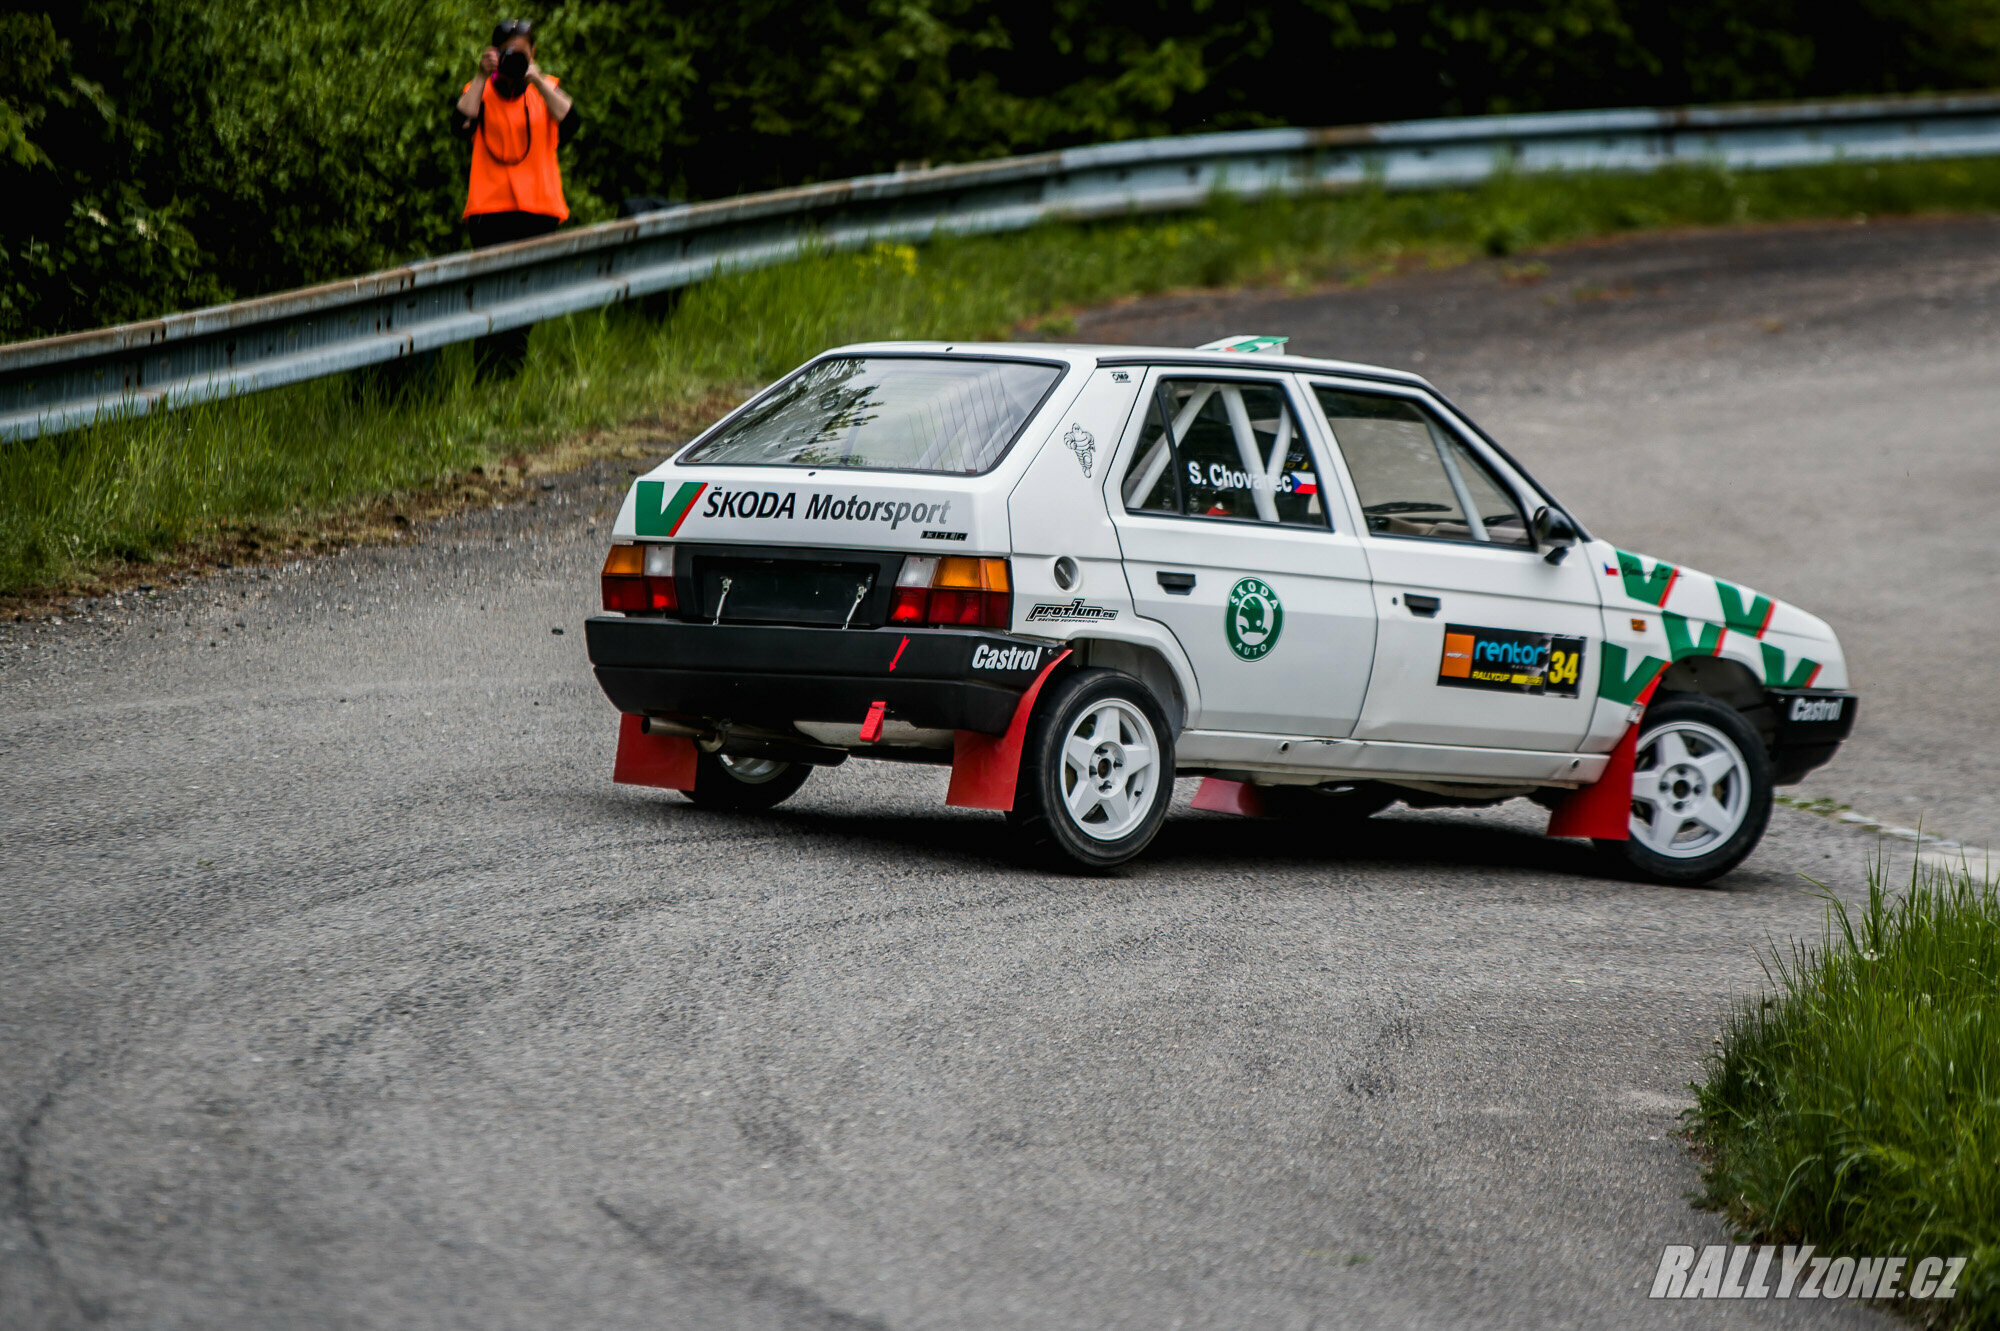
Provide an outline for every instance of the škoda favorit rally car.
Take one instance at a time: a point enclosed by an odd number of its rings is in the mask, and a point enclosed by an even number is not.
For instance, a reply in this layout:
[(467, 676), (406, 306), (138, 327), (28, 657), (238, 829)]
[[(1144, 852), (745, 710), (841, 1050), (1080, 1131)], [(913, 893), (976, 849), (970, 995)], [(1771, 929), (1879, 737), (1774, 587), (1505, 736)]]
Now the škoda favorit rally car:
[(620, 511), (587, 644), (598, 680), (622, 715), (615, 779), (683, 791), (697, 804), (746, 810), (775, 806), (821, 767), (856, 757), (950, 765), (948, 804), (1004, 812), (1045, 859), (1101, 870), (1139, 854), (1163, 823), (1176, 776), (1203, 776), (1197, 806), (1255, 815), (1358, 821), (1390, 805), (1485, 805), (1525, 795), (1551, 809), (1550, 835), (1593, 838), (1629, 870), (1665, 882), (1702, 883), (1741, 862), (1764, 832), (1775, 789), (1829, 760), (1856, 719), (1841, 649), (1826, 622), (1755, 591), (1594, 539), (1528, 471), (1417, 375), (1276, 353), (1278, 338), (1236, 338), (1195, 350), (1033, 345), (879, 344), (830, 350), (756, 396), (634, 484)]

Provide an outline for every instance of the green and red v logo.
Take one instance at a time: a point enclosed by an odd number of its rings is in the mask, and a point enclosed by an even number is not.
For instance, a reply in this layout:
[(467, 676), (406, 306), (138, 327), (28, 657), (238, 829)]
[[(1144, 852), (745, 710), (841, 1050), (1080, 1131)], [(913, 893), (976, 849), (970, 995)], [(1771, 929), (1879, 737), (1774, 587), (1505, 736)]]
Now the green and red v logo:
[(1598, 696), (1624, 705), (1634, 702), (1659, 673), (1667, 667), (1668, 662), (1649, 655), (1643, 656), (1634, 670), (1628, 674), (1626, 670), (1627, 654), (1623, 646), (1606, 641), (1603, 645)]
[(1742, 589), (1717, 579), (1716, 584), (1726, 625), (1729, 629), (1761, 639), (1768, 626), (1774, 612), (1774, 603), (1768, 598), (1754, 592), (1750, 592), (1750, 601), (1746, 608)]
[(1789, 675), (1786, 674), (1786, 652), (1768, 643), (1760, 643), (1767, 686), (1791, 688), (1810, 687), (1822, 668), (1821, 664), (1801, 656)]
[(635, 485), (635, 533), (641, 536), (670, 537), (675, 535), (707, 483), (688, 482), (680, 484), (671, 501), (665, 499), (666, 482), (642, 480)]
[(1650, 573), (1646, 573), (1640, 556), (1621, 550), (1616, 550), (1617, 564), (1626, 594), (1633, 599), (1655, 606), (1663, 606), (1678, 575), (1678, 568), (1663, 561), (1656, 561)]
[(1719, 654), (1725, 630), (1720, 626), (1705, 622), (1701, 623), (1700, 638), (1698, 642), (1692, 639), (1688, 631), (1689, 618), (1673, 612), (1663, 612), (1663, 619), (1672, 658), (1677, 661), (1690, 656), (1711, 656)]

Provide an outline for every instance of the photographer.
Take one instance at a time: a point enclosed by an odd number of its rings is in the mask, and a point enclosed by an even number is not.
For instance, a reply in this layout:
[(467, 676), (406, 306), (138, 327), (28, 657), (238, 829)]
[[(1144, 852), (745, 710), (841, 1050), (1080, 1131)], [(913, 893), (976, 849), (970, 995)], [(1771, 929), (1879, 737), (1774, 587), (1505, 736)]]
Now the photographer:
[[(477, 75), (464, 87), (451, 114), (453, 132), (473, 143), (469, 186), (464, 215), (474, 248), (501, 245), (551, 233), (569, 214), (562, 187), (556, 149), (580, 129), (580, 118), (569, 95), (536, 64), (532, 23), (518, 19), (502, 21), (494, 30), (491, 43), (480, 55)], [(475, 357), (483, 372), (517, 372), (526, 354), (528, 329), (520, 328), (476, 340)]]

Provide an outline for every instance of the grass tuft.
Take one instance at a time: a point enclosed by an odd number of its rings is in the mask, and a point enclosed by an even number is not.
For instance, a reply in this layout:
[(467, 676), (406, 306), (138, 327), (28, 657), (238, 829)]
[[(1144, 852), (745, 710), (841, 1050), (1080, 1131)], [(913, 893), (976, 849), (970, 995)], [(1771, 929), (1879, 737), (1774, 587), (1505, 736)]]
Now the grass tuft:
[[(538, 326), (523, 375), (502, 385), (477, 381), (466, 347), (402, 371), (371, 371), (0, 447), (0, 597), (85, 587), (121, 566), (201, 549), (228, 548), (246, 525), (281, 544), (399, 496), (443, 493), (503, 458), (520, 463), (555, 448), (576, 459), (596, 440), (683, 436), (756, 387), (830, 345), (874, 338), (1068, 337), (1078, 308), (1167, 290), (1261, 283), (1292, 292), (1643, 228), (1935, 212), (2000, 211), (2000, 160), (1841, 165), (1754, 174), (1679, 165), (1648, 175), (1503, 176), (1477, 189), (1391, 194), (1371, 188), (1331, 197), (1246, 203), (1222, 197), (1194, 214), (1043, 227), (1019, 234), (878, 247), (858, 254), (809, 254), (783, 266), (722, 277), (691, 289), (663, 315), (641, 305), (570, 317)], [(1530, 285), (1547, 273), (1543, 264), (1509, 261), (1499, 280)]]
[(1954, 1303), (1929, 1309), (1930, 1315), (1975, 1326), (2000, 1321), (2000, 894), (1990, 876), (1917, 860), (1902, 891), (1889, 891), (1880, 859), (1870, 866), (1868, 902), (1856, 914), (1834, 899), (1820, 945), (1773, 952), (1766, 964), (1771, 992), (1736, 1012), (1697, 1092), (1692, 1134), (1705, 1150), (1707, 1199), (1747, 1233), (1769, 1242), (1810, 1242), (1832, 1254), (1967, 1257)]

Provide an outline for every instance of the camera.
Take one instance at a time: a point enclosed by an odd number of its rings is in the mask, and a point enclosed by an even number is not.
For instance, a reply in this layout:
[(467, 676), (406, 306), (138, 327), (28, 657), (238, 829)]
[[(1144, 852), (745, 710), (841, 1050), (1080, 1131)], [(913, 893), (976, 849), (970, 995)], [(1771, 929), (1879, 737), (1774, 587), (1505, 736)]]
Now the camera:
[(525, 78), (530, 63), (527, 53), (517, 50), (510, 50), (501, 54), (498, 64), (498, 75), (503, 78), (517, 82)]

